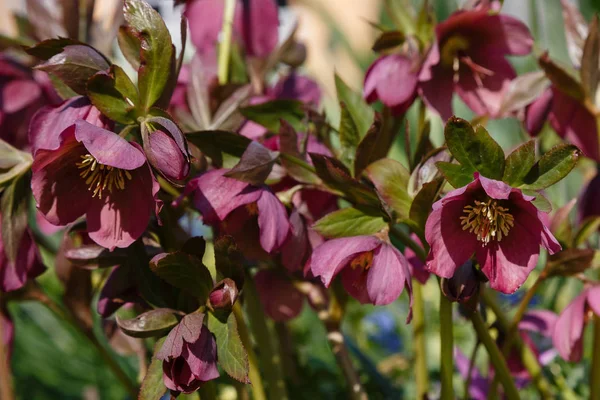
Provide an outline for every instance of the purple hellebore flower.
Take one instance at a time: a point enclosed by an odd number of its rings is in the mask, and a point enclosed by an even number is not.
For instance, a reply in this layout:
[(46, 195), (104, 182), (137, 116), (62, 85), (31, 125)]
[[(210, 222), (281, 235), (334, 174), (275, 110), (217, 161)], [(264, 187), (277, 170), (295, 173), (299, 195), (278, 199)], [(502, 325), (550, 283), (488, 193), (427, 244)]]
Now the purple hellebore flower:
[[(408, 291), (412, 308), (412, 291), (411, 278), (408, 263), (404, 256), (390, 244), (374, 236), (355, 236), (328, 240), (315, 249), (309, 261), (310, 269), (315, 277), (319, 277), (324, 285), (328, 288), (336, 274), (341, 273), (342, 282), (346, 290), (361, 303), (370, 303), (376, 305), (384, 305), (389, 304), (397, 299), (405, 287)], [(408, 314), (407, 323), (411, 318), (411, 313)]]
[(153, 176), (139, 145), (129, 142), (114, 133), (80, 119), (62, 131), (54, 133), (58, 138), (39, 138), (44, 147), (33, 145), (37, 149), (32, 167), (33, 174), (31, 186), (38, 208), (44, 215), (48, 221), (55, 225), (65, 225), (74, 221), (85, 214), (87, 218), (87, 227), (90, 238), (98, 244), (111, 250), (117, 247), (127, 247), (140, 237), (146, 229), (152, 213), (158, 213), (162, 204), (156, 197), (160, 188)]
[[(406, 247), (404, 253), (405, 257), (408, 262), (410, 273), (413, 278), (423, 285), (429, 280), (430, 272), (425, 269), (425, 264), (421, 260), (410, 247)], [(411, 237), (416, 243), (421, 244), (421, 242), (417, 235), (413, 233)]]
[(97, 311), (103, 318), (107, 318), (124, 305), (136, 303), (141, 304), (146, 304), (140, 295), (135, 277), (135, 273), (127, 263), (119, 266), (114, 267), (103, 286), (98, 300)]
[(178, 183), (185, 179), (189, 173), (190, 168), (189, 153), (186, 139), (180, 128), (172, 121), (166, 118), (160, 117), (155, 117), (149, 119), (142, 127), (142, 139), (144, 152), (150, 164), (162, 175), (171, 182)]
[(597, 171), (596, 175), (587, 185), (584, 191), (579, 204), (579, 216), (582, 221), (585, 217), (596, 216), (600, 216), (600, 171)]
[(474, 253), (482, 271), (490, 281), (491, 287), (504, 293), (513, 293), (520, 287), (537, 264), (540, 245), (547, 249), (551, 254), (561, 250), (561, 246), (541, 220), (542, 214), (531, 202), (534, 197), (524, 195), (519, 189), (513, 188), (500, 181), (491, 180), (475, 173), (475, 180), (468, 185), (450, 192), (442, 199), (433, 204), (433, 210), (426, 223), (425, 232), (426, 239), (431, 247), (426, 263), (426, 269), (440, 277), (451, 278), (458, 267), (464, 264)]
[(392, 54), (383, 56), (377, 59), (368, 69), (365, 76), (363, 92), (363, 96), (368, 103), (372, 103), (379, 100), (386, 106), (390, 108), (395, 115), (401, 115), (405, 113), (414, 101), (417, 95), (417, 87), (419, 71), (419, 63), (403, 54)]
[(196, 391), (203, 383), (219, 377), (217, 366), (217, 348), (216, 341), (213, 335), (203, 323), (204, 315), (199, 313), (187, 314), (170, 332), (160, 350), (156, 353), (155, 357), (163, 362), (163, 381), (166, 387), (172, 391), (176, 392), (191, 393)]
[(286, 269), (290, 272), (298, 271), (301, 270), (307, 260), (311, 250), (306, 222), (303, 216), (299, 213), (297, 209), (293, 209), (289, 217), (290, 227), (290, 235), (288, 239), (281, 248), (281, 262)]
[[(11, 262), (6, 254), (3, 242), (0, 235), (0, 291), (7, 292), (19, 289), (25, 285), (29, 279), (33, 279), (43, 273), (46, 268), (42, 262), (40, 254), (29, 229), (24, 231), (19, 244), (15, 260)], [(2, 223), (2, 217), (0, 214), (0, 226)]]
[[(285, 207), (273, 193), (265, 186), (256, 187), (244, 182), (224, 176), (228, 169), (218, 169), (209, 171), (189, 181), (184, 192), (183, 196), (193, 194), (193, 203), (202, 215), (205, 223), (211, 225), (221, 224), (229, 214), (241, 208), (245, 208), (246, 213), (238, 216), (252, 217), (257, 215), (261, 248), (269, 254), (280, 249), (289, 236), (290, 230), (290, 225)], [(242, 223), (240, 220), (231, 222)]]
[(556, 349), (562, 358), (571, 362), (577, 362), (581, 360), (583, 352), (583, 332), (586, 324), (591, 318), (593, 314), (600, 317), (600, 286), (598, 285), (587, 288), (568, 305), (561, 313), (555, 325), (553, 333), (553, 342)]
[(527, 55), (532, 51), (533, 39), (526, 25), (511, 16), (496, 14), (490, 7), (479, 7), (471, 10), (461, 10), (454, 13), (445, 21), (436, 26), (436, 40), (429, 52), (419, 75), (419, 92), (428, 105), (439, 113), (445, 121), (452, 116), (452, 95), (455, 90), (460, 97), (476, 114), (494, 116), (498, 113), (504, 91), (510, 82), (517, 75), (505, 56), (510, 55)]
[(254, 277), (255, 282), (261, 303), (266, 314), (272, 319), (276, 321), (286, 321), (294, 318), (300, 314), (304, 301), (304, 296), (293, 284), (291, 280), (285, 275), (279, 271), (262, 269)]

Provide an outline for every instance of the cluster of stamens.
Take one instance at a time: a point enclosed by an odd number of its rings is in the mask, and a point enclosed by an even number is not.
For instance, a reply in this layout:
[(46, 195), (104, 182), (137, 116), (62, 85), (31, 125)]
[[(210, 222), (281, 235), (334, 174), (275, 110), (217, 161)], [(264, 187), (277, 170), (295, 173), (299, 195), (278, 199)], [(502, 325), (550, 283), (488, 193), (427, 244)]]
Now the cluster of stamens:
[(463, 208), (463, 212), (467, 215), (460, 217), (462, 229), (473, 233), (477, 236), (477, 240), (482, 242), (482, 246), (486, 246), (493, 238), (499, 242), (507, 236), (510, 230), (514, 225), (514, 217), (508, 212), (510, 209), (500, 206), (495, 199), (490, 199), (486, 202), (475, 200), (475, 205), (468, 205)]
[(372, 266), (373, 258), (373, 253), (372, 251), (368, 251), (366, 252), (362, 252), (351, 261), (350, 266), (353, 269), (359, 268), (366, 271), (367, 270)]
[(466, 51), (470, 46), (469, 40), (461, 35), (455, 35), (446, 40), (441, 50), (441, 59), (443, 64), (447, 67), (452, 67), (453, 73), (453, 79), (456, 84), (460, 77), (460, 70), (461, 64), (470, 70), (474, 79), (479, 87), (483, 87), (483, 79), (487, 76), (492, 76), (494, 72), (474, 62), (466, 53)]
[(111, 194), (113, 187), (119, 190), (123, 190), (125, 187), (125, 178), (131, 181), (132, 177), (129, 171), (123, 170), (99, 163), (91, 154), (81, 155), (81, 161), (75, 164), (77, 167), (82, 170), (79, 175), (84, 179), (89, 191), (93, 191), (92, 197), (98, 195), (98, 199), (102, 199), (103, 191), (107, 190)]

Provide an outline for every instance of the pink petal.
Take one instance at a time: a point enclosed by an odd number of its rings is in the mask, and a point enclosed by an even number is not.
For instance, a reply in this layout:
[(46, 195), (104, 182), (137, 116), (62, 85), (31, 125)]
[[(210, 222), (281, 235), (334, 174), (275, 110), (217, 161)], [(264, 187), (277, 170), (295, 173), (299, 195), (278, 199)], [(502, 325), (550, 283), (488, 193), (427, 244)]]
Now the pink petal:
[(526, 55), (531, 53), (534, 41), (528, 28), (523, 22), (509, 15), (496, 14), (494, 15), (488, 15), (475, 21), (470, 27), (475, 33), (471, 36), (478, 46), (484, 47), (494, 54), (499, 55)]
[(408, 264), (404, 256), (388, 244), (384, 243), (379, 248), (375, 250), (372, 265), (367, 274), (367, 284), (366, 288), (372, 303), (376, 305), (384, 305), (389, 304), (397, 299), (405, 286), (409, 292), (409, 296), (412, 303), (410, 275)]
[(526, 108), (525, 117), (525, 128), (530, 135), (534, 136), (538, 135), (549, 116), (549, 114), (552, 108), (552, 102), (553, 96), (552, 91), (549, 87), (533, 102)]
[(38, 84), (31, 80), (13, 80), (8, 82), (1, 87), (1, 99), (2, 111), (9, 113), (14, 113), (30, 105), (40, 98), (41, 94), (41, 90)]
[(421, 76), (431, 76), (430, 80), (424, 80), (420, 78), (418, 89), (420, 95), (428, 107), (436, 111), (444, 121), (448, 120), (453, 114), (452, 105), (452, 99), (454, 91), (454, 86), (452, 71), (443, 67), (440, 63), (430, 69), (430, 73), (426, 74), (421, 74)]
[(274, 194), (267, 190), (262, 190), (262, 193), (257, 202), (258, 210), (258, 223), (260, 231), (260, 242), (263, 249), (269, 253), (280, 248), (286, 240), (290, 232), (290, 226), (285, 207)]
[(279, 99), (295, 99), (314, 106), (318, 106), (321, 99), (321, 91), (317, 83), (313, 80), (305, 76), (293, 72), (284, 79), (280, 79), (275, 86), (270, 92), (271, 95)]
[(508, 199), (513, 189), (508, 185), (505, 182), (489, 179), (476, 173), (478, 179), (483, 189), (490, 198), (496, 199), (500, 199), (504, 200)]
[(533, 310), (527, 312), (523, 317), (519, 323), (518, 328), (522, 331), (537, 332), (546, 337), (551, 337), (553, 333), (558, 317), (554, 312), (546, 310)]
[(217, 358), (217, 346), (215, 338), (205, 325), (202, 325), (199, 338), (194, 342), (188, 344), (187, 348), (189, 352), (185, 358), (194, 377), (199, 380), (205, 382), (220, 377), (216, 364)]
[(417, 85), (417, 76), (413, 61), (404, 55), (397, 54), (382, 57), (376, 60), (368, 69), (365, 78), (363, 96), (368, 102), (373, 102), (379, 99), (385, 105), (391, 108), (396, 108), (400, 107), (399, 111), (404, 112), (410, 105), (414, 99)]
[(595, 314), (600, 317), (600, 286), (593, 286), (587, 290), (587, 303)]
[(41, 260), (41, 257), (29, 230), (26, 230), (19, 244), (16, 256), (14, 262), (9, 261), (8, 257), (5, 252), (3, 243), (0, 237), (0, 291), (7, 292), (22, 288), (26, 284), (28, 280), (38, 276), (45, 271), (45, 267)]
[(575, 298), (562, 312), (557, 320), (553, 334), (553, 344), (563, 359), (572, 362), (577, 362), (581, 360), (583, 349), (583, 333), (585, 321), (586, 301), (587, 291), (585, 291)]
[(293, 209), (289, 217), (290, 229), (290, 234), (289, 238), (281, 248), (281, 259), (282, 263), (287, 270), (291, 272), (301, 270), (309, 254), (309, 246), (307, 229), (306, 224), (302, 217), (296, 209)]
[(243, 40), (245, 47), (247, 56), (264, 58), (274, 51), (277, 46), (278, 40), (278, 29), (279, 23), (277, 3), (273, 0), (244, 0), (242, 3), (242, 9), (240, 13), (236, 13), (235, 25), (240, 27), (239, 33)]
[(302, 309), (304, 297), (294, 286), (291, 280), (280, 273), (273, 270), (263, 270), (258, 271), (254, 278), (261, 303), (267, 315), (275, 321), (286, 321), (299, 315)]

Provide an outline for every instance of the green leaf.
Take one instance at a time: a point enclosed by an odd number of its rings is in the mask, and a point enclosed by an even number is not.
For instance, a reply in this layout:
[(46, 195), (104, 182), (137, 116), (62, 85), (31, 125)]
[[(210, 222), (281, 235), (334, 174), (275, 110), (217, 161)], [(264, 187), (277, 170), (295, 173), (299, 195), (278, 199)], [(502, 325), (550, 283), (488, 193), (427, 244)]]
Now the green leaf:
[(370, 215), (356, 208), (348, 207), (328, 214), (314, 223), (312, 228), (324, 237), (330, 238), (334, 238), (363, 235), (368, 235), (376, 233), (388, 225), (384, 220), (381, 215)]
[(31, 47), (25, 49), (25, 52), (33, 56), (43, 60), (47, 60), (60, 53), (64, 50), (65, 47), (73, 45), (82, 45), (92, 47), (75, 39), (67, 38), (56, 38), (54, 39), (50, 39), (44, 40), (38, 43)]
[(141, 42), (138, 36), (137, 37), (132, 28), (127, 26), (121, 26), (118, 31), (117, 38), (119, 47), (125, 58), (135, 70), (138, 70), (140, 65), (140, 54)]
[(173, 310), (164, 308), (159, 308), (143, 313), (132, 319), (122, 320), (117, 315), (116, 319), (117, 323), (122, 331), (129, 336), (137, 338), (142, 338), (162, 336), (166, 335), (169, 331), (179, 323), (177, 316), (177, 312)]
[(586, 91), (580, 82), (562, 67), (550, 59), (548, 52), (539, 57), (538, 62), (540, 66), (544, 71), (550, 82), (562, 92), (580, 102), (584, 102), (586, 95)]
[(209, 271), (199, 258), (195, 256), (181, 252), (176, 252), (172, 253), (165, 253), (155, 256), (150, 262), (150, 269), (163, 280), (176, 287), (185, 290), (191, 295), (203, 302), (207, 299), (209, 294), (213, 287), (213, 282)]
[(239, 111), (244, 117), (263, 126), (272, 132), (279, 132), (281, 128), (280, 120), (284, 120), (298, 131), (303, 131), (303, 126), (302, 121), (305, 115), (303, 103), (297, 100), (279, 99), (257, 104), (239, 108)]
[(378, 191), (381, 197), (393, 210), (399, 218), (403, 219), (408, 218), (412, 200), (411, 196), (407, 193), (407, 188), (410, 177), (409, 173), (403, 165), (396, 161), (391, 159), (383, 158), (369, 165), (366, 170), (369, 177)]
[(535, 163), (535, 140), (530, 140), (517, 148), (506, 158), (504, 174), (502, 180), (509, 185), (516, 187), (523, 183), (523, 180)]
[(242, 289), (244, 282), (244, 257), (242, 253), (238, 248), (233, 238), (227, 235), (222, 235), (214, 241), (215, 265), (217, 272), (217, 280), (221, 280), (225, 278), (229, 278), (233, 280), (240, 291)]
[(28, 176), (20, 175), (13, 180), (5, 189), (0, 201), (0, 211), (2, 226), (1, 236), (5, 254), (9, 262), (15, 262), (18, 252), (20, 244), (27, 227), (27, 207), (30, 190)]
[(357, 127), (348, 110), (345, 104), (341, 101), (340, 105), (341, 109), (341, 113), (339, 131), (339, 135), (341, 147), (341, 153), (340, 158), (343, 163), (350, 168), (351, 168), (354, 163), (354, 159), (356, 155), (356, 149), (360, 141), (360, 136), (357, 130)]
[(214, 131), (199, 131), (187, 133), (186, 136), (187, 140), (196, 146), (206, 155), (211, 158), (214, 165), (218, 167), (222, 165), (222, 153), (226, 153), (237, 157), (241, 157), (250, 143), (251, 140), (239, 134), (227, 131), (216, 130)]
[(380, 52), (384, 50), (388, 50), (401, 45), (405, 41), (406, 37), (402, 32), (398, 31), (385, 31), (380, 34), (375, 41), (371, 49), (376, 52)]
[(387, 156), (396, 136), (398, 130), (392, 128), (393, 124), (389, 124), (384, 123), (377, 117), (367, 132), (367, 133), (357, 146), (356, 153), (356, 158), (354, 162), (354, 172), (356, 177), (359, 177), (363, 170), (369, 166), (370, 164)]
[[(153, 356), (145, 376), (142, 382), (139, 395), (138, 400), (160, 400), (167, 390), (167, 389), (163, 381), (163, 366), (162, 368), (163, 361), (159, 360)], [(161, 338), (156, 343), (154, 347), (154, 355), (161, 348), (166, 338)]]
[(424, 229), (427, 219), (432, 209), (432, 206), (435, 201), (444, 181), (443, 177), (438, 177), (432, 181), (425, 183), (417, 194), (413, 200), (409, 213), (409, 217), (415, 223), (417, 227)]
[(450, 163), (448, 162), (440, 161), (435, 164), (438, 169), (441, 173), (446, 179), (453, 187), (458, 188), (465, 186), (474, 180), (473, 171), (469, 168), (459, 164)]
[(25, 173), (30, 168), (33, 161), (31, 154), (18, 150), (0, 138), (0, 191), (3, 186), (9, 184), (14, 178)]
[(548, 213), (552, 211), (552, 206), (549, 200), (543, 195), (537, 191), (526, 189), (522, 189), (522, 193), (526, 195), (535, 197), (531, 202), (534, 206), (540, 210), (540, 211)]
[(570, 276), (581, 273), (591, 266), (593, 260), (595, 255), (595, 250), (591, 249), (586, 249), (568, 248), (549, 256), (548, 265), (546, 269), (547, 277), (556, 276)]
[(102, 113), (111, 119), (122, 124), (135, 124), (139, 115), (136, 105), (139, 104), (139, 94), (137, 89), (134, 84), (124, 71), (118, 65), (112, 65), (108, 73), (101, 72), (93, 76), (89, 81), (87, 86), (89, 99)]
[(249, 183), (256, 186), (262, 185), (267, 178), (271, 171), (275, 162), (279, 156), (279, 152), (269, 150), (258, 142), (252, 141), (246, 149), (238, 163), (229, 171), (224, 175), (226, 176)]
[(497, 180), (501, 180), (504, 172), (504, 153), (501, 147), (494, 141), (486, 130), (482, 126), (478, 126), (475, 131), (468, 121), (453, 116), (446, 125), (444, 132), (447, 146), (449, 150), (459, 163), (473, 172), (478, 171), (485, 177)]
[(217, 346), (218, 362), (223, 369), (228, 375), (242, 383), (250, 383), (248, 376), (249, 368), (248, 356), (238, 333), (237, 324), (234, 314), (230, 313), (227, 319), (224, 323), (218, 319), (212, 313), (208, 313), (208, 328), (215, 336)]
[(539, 160), (531, 169), (523, 179), (523, 188), (535, 190), (543, 189), (552, 185), (564, 178), (576, 165), (581, 155), (581, 151), (576, 146), (568, 144), (560, 144), (552, 149), (542, 156)]
[(600, 226), (600, 216), (591, 216), (586, 218), (581, 222), (580, 227), (575, 236), (573, 242), (573, 246), (577, 247), (585, 243), (588, 238), (593, 234), (599, 230)]
[[(314, 172), (309, 171), (306, 165), (309, 165), (307, 161), (306, 154), (300, 151), (298, 141), (298, 136), (294, 128), (282, 119), (279, 134), (279, 149), (282, 156), (280, 159), (281, 163), (285, 168), (287, 173), (293, 178), (299, 182), (313, 184), (318, 184), (320, 181)], [(302, 163), (298, 162), (299, 159)]]
[(335, 77), (335, 84), (339, 103), (344, 103), (357, 129), (359, 137), (364, 137), (369, 129), (374, 120), (374, 112), (370, 106), (366, 104), (361, 95), (355, 92), (336, 74)]
[(170, 34), (159, 13), (143, 0), (125, 0), (124, 7), (124, 13), (125, 19), (131, 28), (133, 33), (140, 41), (140, 66), (138, 70), (138, 85), (140, 94), (141, 104), (145, 110), (149, 110), (157, 101), (161, 97), (170, 77), (174, 72), (175, 59), (174, 50)]
[(580, 75), (582, 84), (591, 99), (595, 98), (596, 93), (600, 76), (599, 62), (600, 56), (600, 35), (598, 25), (598, 16), (594, 15), (591, 22), (588, 27), (588, 35), (585, 41), (581, 61)]

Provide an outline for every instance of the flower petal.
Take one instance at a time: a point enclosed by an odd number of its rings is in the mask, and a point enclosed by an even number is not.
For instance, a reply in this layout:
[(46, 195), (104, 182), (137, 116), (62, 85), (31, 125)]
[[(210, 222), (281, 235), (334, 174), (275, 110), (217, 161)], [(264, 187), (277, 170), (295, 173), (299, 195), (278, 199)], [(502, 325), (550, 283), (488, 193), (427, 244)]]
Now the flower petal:
[(258, 272), (254, 278), (261, 303), (267, 315), (275, 321), (285, 321), (294, 318), (300, 314), (304, 301), (304, 296), (294, 286), (291, 280), (284, 275), (276, 271), (263, 269)]
[(215, 338), (205, 325), (202, 325), (200, 335), (197, 341), (188, 344), (187, 348), (189, 351), (187, 357), (184, 357), (192, 373), (196, 379), (205, 382), (219, 377), (219, 373), (216, 365), (217, 359), (217, 346)]
[(486, 178), (478, 173), (476, 173), (476, 177), (480, 182), (482, 187), (488, 196), (494, 199), (500, 199), (504, 200), (508, 199), (510, 195), (513, 190), (510, 186), (503, 182)]
[(287, 239), (290, 232), (290, 226), (285, 207), (274, 194), (267, 190), (263, 190), (261, 195), (257, 202), (258, 210), (258, 223), (260, 231), (260, 242), (263, 249), (269, 253), (280, 248)]
[(374, 251), (373, 263), (367, 274), (367, 291), (373, 304), (378, 305), (384, 305), (389, 304), (397, 299), (405, 286), (409, 292), (409, 296), (412, 300), (411, 291), (410, 273), (407, 262), (403, 255), (393, 248), (390, 244), (384, 243), (379, 248)]
[(537, 332), (546, 337), (551, 337), (553, 333), (558, 317), (554, 312), (547, 310), (533, 310), (527, 312), (522, 318), (518, 325), (519, 330), (522, 331)]
[(452, 101), (455, 85), (453, 81), (452, 71), (445, 68), (440, 64), (432, 67), (430, 73), (431, 79), (427, 80), (420, 80), (418, 90), (421, 97), (428, 107), (436, 111), (444, 121), (448, 120), (453, 114), (452, 105)]
[(593, 286), (587, 290), (587, 303), (593, 311), (597, 316), (600, 316), (600, 286)]
[(381, 57), (372, 64), (367, 71), (364, 82), (363, 97), (369, 102), (373, 102), (379, 99), (385, 105), (391, 108), (395, 108), (400, 107), (400, 113), (406, 111), (414, 99), (416, 93), (417, 83), (417, 77), (413, 61), (400, 53)]
[(577, 362), (581, 359), (583, 351), (583, 333), (585, 321), (585, 315), (587, 291), (585, 291), (575, 298), (561, 313), (555, 325), (553, 336), (553, 344), (563, 359), (573, 362)]
[(531, 136), (536, 136), (539, 134), (548, 118), (551, 110), (553, 97), (552, 90), (548, 88), (535, 100), (530, 105), (526, 107), (524, 124), (527, 131)]

